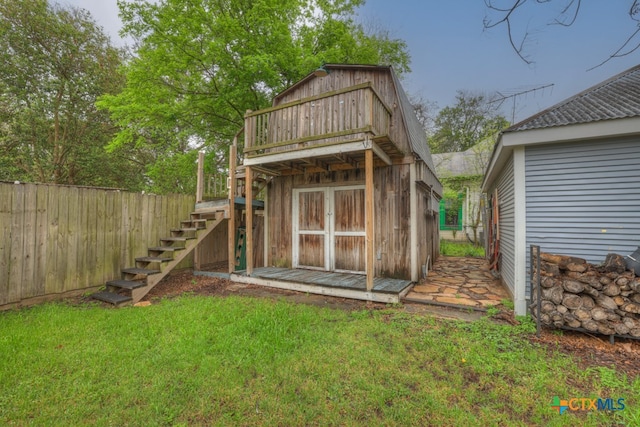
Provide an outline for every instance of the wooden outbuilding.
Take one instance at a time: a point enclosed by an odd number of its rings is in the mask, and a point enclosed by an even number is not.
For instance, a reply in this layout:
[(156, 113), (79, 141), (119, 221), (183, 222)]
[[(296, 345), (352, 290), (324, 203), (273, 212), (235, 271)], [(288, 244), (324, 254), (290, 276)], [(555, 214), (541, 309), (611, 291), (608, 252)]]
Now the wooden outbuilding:
[[(394, 71), (388, 66), (326, 64), (274, 98), (272, 107), (258, 111), (250, 111), (245, 114), (244, 146), (240, 154), (236, 143), (230, 150), (230, 206), (237, 206), (229, 221), (229, 253), (238, 254), (240, 249), (246, 250), (244, 269), (238, 270), (238, 256), (230, 256), (229, 269), (233, 281), (375, 301), (396, 302), (428, 269), (439, 253), (438, 206), (443, 189), (436, 175), (424, 132)], [(254, 237), (255, 214), (265, 215), (260, 240)], [(235, 202), (238, 197), (246, 197), (248, 208), (239, 208)], [(265, 206), (253, 202), (259, 190)], [(238, 228), (240, 222), (244, 226), (240, 243)]]

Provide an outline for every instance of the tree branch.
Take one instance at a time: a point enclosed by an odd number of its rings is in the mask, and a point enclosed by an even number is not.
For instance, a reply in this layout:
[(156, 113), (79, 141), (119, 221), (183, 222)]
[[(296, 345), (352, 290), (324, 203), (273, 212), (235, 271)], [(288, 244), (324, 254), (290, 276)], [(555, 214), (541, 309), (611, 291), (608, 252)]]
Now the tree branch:
[(626, 56), (634, 52), (640, 48), (640, 40), (636, 43), (634, 47), (623, 53), (621, 53), (631, 42), (634, 37), (640, 33), (640, 25), (637, 30), (627, 39), (619, 49), (607, 58), (600, 63), (588, 69), (587, 71), (590, 71), (603, 65), (614, 58), (618, 58)]
[[(526, 32), (518, 44), (514, 32), (513, 19), (517, 10), (526, 4), (530, 0), (511, 0), (511, 6), (505, 7), (496, 6), (493, 0), (484, 0), (486, 8), (490, 11), (496, 12), (500, 15), (500, 19), (493, 21), (486, 15), (483, 21), (484, 29), (491, 29), (502, 25), (506, 26), (509, 43), (514, 51), (525, 63), (529, 64), (533, 63), (523, 54), (524, 48), (524, 44), (530, 33)], [(629, 17), (634, 21), (639, 22), (638, 29), (633, 32), (615, 52), (597, 65), (587, 70), (589, 71), (599, 67), (611, 60), (615, 58), (626, 56), (640, 49), (640, 40), (634, 41), (640, 32), (640, 0), (634, 0), (628, 12)], [(559, 25), (565, 27), (570, 27), (576, 22), (582, 6), (582, 0), (564, 0), (564, 6), (549, 25)], [(550, 3), (554, 0), (534, 0), (539, 5)]]
[(570, 22), (568, 23), (562, 21), (558, 18), (554, 19), (554, 24), (563, 26), (568, 27), (574, 24), (578, 16), (581, 4), (581, 0), (571, 0), (567, 5), (562, 11), (559, 16), (565, 15), (568, 11), (577, 1), (577, 5), (574, 12)]

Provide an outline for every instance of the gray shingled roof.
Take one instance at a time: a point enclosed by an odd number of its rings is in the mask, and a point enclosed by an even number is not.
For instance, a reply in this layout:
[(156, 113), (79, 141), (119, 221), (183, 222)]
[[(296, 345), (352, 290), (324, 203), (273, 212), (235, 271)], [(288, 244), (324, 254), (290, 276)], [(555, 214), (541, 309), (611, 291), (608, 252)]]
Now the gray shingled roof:
[(519, 131), (551, 127), (576, 124), (582, 124), (591, 122), (640, 116), (640, 64), (586, 90), (516, 124), (505, 130), (505, 132)]
[(436, 153), (432, 155), (438, 177), (445, 178), (459, 176), (482, 175), (491, 155), (491, 150), (493, 145), (493, 141), (489, 139), (462, 152), (458, 152)]

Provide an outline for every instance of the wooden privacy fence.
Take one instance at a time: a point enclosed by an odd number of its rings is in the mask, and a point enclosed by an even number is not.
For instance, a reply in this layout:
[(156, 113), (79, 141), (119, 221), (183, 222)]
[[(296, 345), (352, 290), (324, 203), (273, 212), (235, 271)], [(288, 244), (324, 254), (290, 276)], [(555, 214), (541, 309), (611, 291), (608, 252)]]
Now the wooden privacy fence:
[[(0, 183), (0, 306), (17, 303), (28, 299), (81, 290), (104, 285), (107, 280), (119, 278), (121, 268), (134, 266), (136, 257), (146, 256), (148, 246), (158, 246), (158, 239), (169, 235), (170, 228), (178, 228), (181, 220), (187, 219), (194, 206), (195, 196), (177, 195), (161, 196), (104, 189), (35, 184), (20, 184)], [(180, 267), (190, 267), (193, 261), (190, 255)]]

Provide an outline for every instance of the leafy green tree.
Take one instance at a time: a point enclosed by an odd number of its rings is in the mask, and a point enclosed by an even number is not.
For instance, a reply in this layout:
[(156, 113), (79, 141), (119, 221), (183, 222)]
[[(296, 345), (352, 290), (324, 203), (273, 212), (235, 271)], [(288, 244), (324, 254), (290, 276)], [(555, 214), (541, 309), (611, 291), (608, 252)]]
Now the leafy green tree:
[[(192, 192), (196, 165), (183, 159), (191, 150), (200, 149), (207, 151), (209, 172), (226, 170), (227, 148), (234, 134), (244, 125), (244, 112), (268, 107), (273, 96), (324, 63), (388, 63), (401, 73), (408, 71), (409, 57), (405, 42), (391, 38), (383, 31), (368, 35), (353, 19), (354, 11), (364, 0), (162, 0), (156, 3), (119, 1), (124, 34), (133, 37), (137, 47), (136, 56), (126, 66), (127, 83), (122, 93), (104, 96), (98, 105), (108, 110), (121, 129), (108, 147), (113, 150), (125, 147), (133, 153), (144, 152), (153, 159), (147, 170), (155, 191), (168, 191), (170, 187)], [(159, 182), (161, 169), (165, 175)]]
[(139, 186), (139, 164), (123, 161), (119, 151), (109, 154), (103, 149), (116, 130), (106, 113), (97, 109), (95, 102), (100, 95), (107, 93), (117, 93), (125, 82), (118, 70), (124, 54), (110, 45), (109, 39), (85, 10), (49, 4), (46, 0), (0, 0), (0, 138), (0, 179), (34, 181), (52, 183), (126, 187)]
[(456, 97), (456, 104), (451, 107), (444, 107), (437, 115), (434, 122), (434, 132), (428, 140), (432, 153), (439, 153), (465, 151), (480, 142), (495, 135), (501, 130), (507, 127), (509, 123), (502, 115), (498, 114), (497, 107), (489, 101), (484, 95), (458, 91)]

